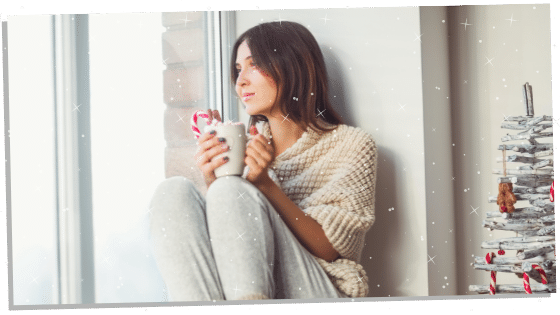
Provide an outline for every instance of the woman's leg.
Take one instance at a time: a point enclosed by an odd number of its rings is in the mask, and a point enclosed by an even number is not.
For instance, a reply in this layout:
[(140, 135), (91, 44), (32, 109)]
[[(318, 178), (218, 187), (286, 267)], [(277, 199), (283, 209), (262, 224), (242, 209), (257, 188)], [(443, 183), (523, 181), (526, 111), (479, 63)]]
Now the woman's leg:
[(238, 176), (225, 176), (217, 179), (210, 186), (206, 195), (207, 214), (209, 234), (212, 240), (212, 247), (226, 300), (274, 298), (274, 291), (275, 285), (271, 266), (274, 262), (274, 237), (269, 219), (266, 213), (267, 202), (264, 196), (257, 194), (258, 189), (244, 179)]
[(336, 298), (340, 295), (326, 274), (308, 251), (302, 246), (282, 220), (264, 195), (252, 184), (238, 176), (219, 177), (209, 188), (206, 197), (209, 234), (212, 240), (212, 247), (224, 294), (227, 300), (234, 299), (283, 298), (295, 299), (318, 298)]
[(205, 200), (191, 180), (183, 177), (173, 177), (167, 179), (158, 186), (155, 192), (150, 206), (152, 215), (150, 227), (155, 256), (159, 268), (173, 301), (197, 301), (220, 300), (224, 299), (215, 263), (213, 257), (207, 227), (205, 212)]
[(282, 219), (277, 214), (274, 223), (277, 236), (275, 242), (277, 267), (275, 270), (275, 276), (277, 280), (277, 287), (276, 298), (281, 299), (301, 299), (324, 298), (338, 298), (346, 296), (335, 288), (332, 282), (312, 254), (305, 249), (289, 229)]

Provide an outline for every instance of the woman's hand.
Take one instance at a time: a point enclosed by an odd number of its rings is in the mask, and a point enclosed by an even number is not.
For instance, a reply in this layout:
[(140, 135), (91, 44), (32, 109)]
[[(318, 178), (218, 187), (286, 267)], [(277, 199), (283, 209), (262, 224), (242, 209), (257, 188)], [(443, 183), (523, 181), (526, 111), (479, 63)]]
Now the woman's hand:
[(249, 169), (246, 179), (250, 182), (257, 186), (264, 183), (270, 179), (267, 171), (274, 158), (274, 148), (271, 143), (262, 134), (258, 134), (248, 144), (246, 151), (245, 162)]
[[(228, 160), (221, 159), (211, 160), (217, 155), (227, 151), (229, 148), (225, 143), (225, 139), (219, 139), (215, 137), (215, 131), (211, 131), (214, 133), (207, 132), (200, 136), (197, 143), (198, 147), (195, 157), (197, 163), (197, 167), (202, 171), (207, 187), (216, 179), (214, 171), (216, 168), (226, 163)], [(220, 113), (216, 110), (213, 111), (208, 109), (209, 120), (216, 119), (221, 122)]]

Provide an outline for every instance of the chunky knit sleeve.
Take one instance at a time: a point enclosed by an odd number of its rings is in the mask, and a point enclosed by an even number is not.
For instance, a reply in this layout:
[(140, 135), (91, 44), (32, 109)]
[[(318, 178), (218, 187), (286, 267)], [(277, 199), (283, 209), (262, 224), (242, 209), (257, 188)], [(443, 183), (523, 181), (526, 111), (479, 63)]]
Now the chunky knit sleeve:
[(366, 233), (375, 221), (374, 210), (377, 155), (376, 146), (372, 136), (358, 128), (354, 128), (342, 140), (343, 146), (340, 151), (341, 153), (326, 165), (321, 174), (329, 175), (330, 180), (304, 200), (300, 205), (306, 214), (310, 216), (320, 224), (332, 245), (343, 258), (358, 262), (360, 258)]

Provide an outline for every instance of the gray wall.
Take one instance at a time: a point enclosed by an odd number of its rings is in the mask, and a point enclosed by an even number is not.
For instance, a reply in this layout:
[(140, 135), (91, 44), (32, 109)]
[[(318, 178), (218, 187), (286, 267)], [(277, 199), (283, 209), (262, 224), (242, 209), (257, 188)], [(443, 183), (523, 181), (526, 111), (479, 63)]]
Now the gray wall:
[(453, 210), (454, 198), (453, 192), (454, 172), (452, 162), (452, 138), (451, 109), (447, 28), (449, 24), (446, 17), (447, 13), (447, 7), (420, 7), (420, 17), (422, 36), (422, 66), (423, 88), (424, 120), (425, 173), (426, 195), (428, 248), (427, 246), (429, 289), (429, 296), (453, 295), (457, 294), (457, 283), (455, 255), (456, 251), (455, 242), (456, 233)]

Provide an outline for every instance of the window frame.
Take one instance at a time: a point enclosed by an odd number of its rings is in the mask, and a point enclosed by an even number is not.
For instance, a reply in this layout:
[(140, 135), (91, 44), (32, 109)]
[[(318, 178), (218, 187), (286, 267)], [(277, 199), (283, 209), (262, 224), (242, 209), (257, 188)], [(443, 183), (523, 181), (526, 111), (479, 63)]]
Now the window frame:
[[(53, 48), (55, 115), (55, 175), (57, 240), (58, 304), (95, 303), (94, 280), (92, 201), (90, 123), (89, 56), (88, 14), (52, 15), (53, 33)], [(79, 140), (80, 134), (85, 136)]]

